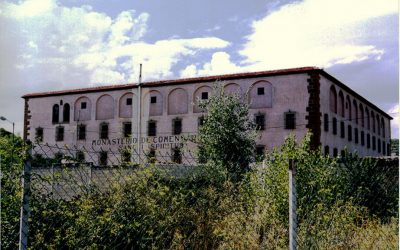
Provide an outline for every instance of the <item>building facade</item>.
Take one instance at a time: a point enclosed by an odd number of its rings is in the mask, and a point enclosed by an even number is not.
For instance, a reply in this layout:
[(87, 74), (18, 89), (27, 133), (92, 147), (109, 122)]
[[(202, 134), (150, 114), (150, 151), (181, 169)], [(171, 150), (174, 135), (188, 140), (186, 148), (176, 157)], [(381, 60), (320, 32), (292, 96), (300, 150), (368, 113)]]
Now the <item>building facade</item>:
[(138, 84), (131, 84), (28, 94), (23, 96), (25, 100), (24, 138), (33, 141), (44, 142), (50, 145), (58, 144), (89, 148), (102, 151), (97, 164), (107, 165), (107, 150), (119, 147), (136, 147), (140, 137), (140, 152), (153, 155), (163, 152), (170, 152), (172, 163), (181, 161), (180, 157), (196, 147), (193, 142), (205, 114), (198, 104), (199, 100), (205, 100), (213, 95), (213, 84), (223, 85), (225, 94), (237, 93), (243, 97), (250, 107), (250, 114), (254, 119), (258, 127), (257, 152), (260, 154), (282, 144), (289, 134), (293, 134), (301, 140), (309, 130), (312, 135), (311, 139), (312, 147), (320, 147), (324, 153), (336, 156), (342, 153), (346, 149), (351, 152), (357, 151), (360, 156), (375, 156), (388, 155), (390, 151), (390, 116), (373, 104), (323, 70), (315, 67), (300, 68), (192, 78), (142, 83), (140, 90), (140, 104)]

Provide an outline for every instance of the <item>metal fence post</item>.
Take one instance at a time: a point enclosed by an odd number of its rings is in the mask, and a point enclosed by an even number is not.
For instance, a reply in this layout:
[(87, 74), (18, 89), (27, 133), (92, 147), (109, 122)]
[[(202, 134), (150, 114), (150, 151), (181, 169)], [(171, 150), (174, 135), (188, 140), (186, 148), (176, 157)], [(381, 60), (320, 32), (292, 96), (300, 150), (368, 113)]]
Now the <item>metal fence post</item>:
[(289, 159), (289, 249), (292, 250), (296, 250), (297, 248), (297, 216), (296, 211), (297, 207), (296, 196), (296, 163), (293, 159)]
[(24, 162), (24, 167), (22, 179), (22, 183), (23, 191), (21, 208), (20, 219), (19, 243), (19, 250), (26, 250), (28, 241), (28, 220), (30, 215), (29, 200), (30, 192), (31, 170), (32, 148), (31, 142), (27, 140), (27, 154), (26, 158)]

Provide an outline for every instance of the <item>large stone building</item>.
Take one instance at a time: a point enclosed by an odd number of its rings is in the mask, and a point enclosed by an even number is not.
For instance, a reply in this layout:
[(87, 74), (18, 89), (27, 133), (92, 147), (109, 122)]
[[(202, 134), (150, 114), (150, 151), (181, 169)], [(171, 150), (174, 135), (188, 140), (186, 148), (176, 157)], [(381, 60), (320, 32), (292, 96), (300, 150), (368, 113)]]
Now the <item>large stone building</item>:
[[(180, 155), (187, 153), (181, 147), (185, 139), (196, 135), (204, 114), (198, 105), (198, 100), (207, 99), (213, 94), (213, 84), (222, 84), (226, 94), (238, 93), (249, 102), (250, 112), (258, 126), (257, 152), (261, 153), (283, 143), (285, 138), (291, 133), (302, 139), (308, 130), (312, 133), (312, 146), (315, 148), (321, 146), (322, 152), (335, 156), (341, 153), (346, 147), (349, 152), (357, 151), (360, 156), (375, 156), (388, 155), (390, 151), (390, 116), (335, 78), (323, 70), (315, 67), (298, 68), (171, 80), (148, 82), (141, 84), (141, 135), (143, 151), (153, 155), (159, 152), (171, 152), (172, 161), (180, 161)], [(136, 145), (138, 136), (138, 86), (134, 84), (108, 86), (29, 94), (22, 96), (25, 100), (25, 114), (24, 137), (33, 141), (40, 141), (50, 144), (83, 146), (100, 149), (99, 164), (107, 164), (107, 150), (121, 146)], [(189, 148), (194, 146), (185, 145)]]

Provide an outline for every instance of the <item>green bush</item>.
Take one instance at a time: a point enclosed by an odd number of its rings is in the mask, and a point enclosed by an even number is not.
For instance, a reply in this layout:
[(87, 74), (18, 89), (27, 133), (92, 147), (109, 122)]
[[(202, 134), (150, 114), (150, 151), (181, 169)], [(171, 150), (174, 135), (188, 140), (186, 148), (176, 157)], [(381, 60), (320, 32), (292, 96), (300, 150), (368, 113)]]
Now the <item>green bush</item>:
[(23, 151), (23, 144), (21, 138), (15, 136), (13, 145), (12, 135), (0, 128), (0, 158), (1, 180), (1, 240), (1, 247), (4, 249), (14, 249), (18, 248), (19, 226), (20, 207), (22, 194), (22, 190), (20, 181), (20, 177), (22, 173), (24, 156)]
[(357, 205), (357, 197), (344, 191), (348, 178), (342, 166), (337, 164), (336, 159), (322, 156), (317, 152), (310, 152), (307, 140), (298, 146), (291, 136), (281, 148), (269, 153), (266, 158), (266, 168), (255, 167), (238, 182), (227, 179), (218, 184), (201, 171), (208, 171), (207, 168), (192, 173), (183, 178), (174, 178), (155, 167), (140, 168), (129, 176), (125, 183), (116, 183), (106, 192), (92, 192), (78, 199), (64, 200), (55, 200), (50, 197), (34, 197), (31, 230), (31, 247), (37, 249), (56, 249), (60, 248), (87, 249), (131, 248), (154, 249), (287, 249), (288, 241), (288, 158), (297, 159), (298, 239), (299, 248), (333, 249), (366, 248), (390, 249), (396, 247), (398, 219), (394, 218), (385, 223), (369, 215), (368, 207)]

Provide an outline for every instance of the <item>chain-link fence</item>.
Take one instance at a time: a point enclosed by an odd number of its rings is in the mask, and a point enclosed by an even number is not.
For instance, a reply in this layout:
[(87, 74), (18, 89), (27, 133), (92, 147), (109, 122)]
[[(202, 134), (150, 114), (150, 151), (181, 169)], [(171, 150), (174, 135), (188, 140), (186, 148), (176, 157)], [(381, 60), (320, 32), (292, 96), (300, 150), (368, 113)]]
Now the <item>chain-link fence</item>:
[[(14, 190), (22, 206), (16, 221), (20, 232), (2, 234), (2, 249), (12, 249), (19, 244), (21, 249), (205, 249), (361, 249), (398, 249), (398, 199), (391, 197), (398, 192), (398, 160), (381, 159), (377, 162), (362, 162), (349, 156), (341, 161), (312, 155), (304, 160), (293, 160), (277, 155), (268, 156), (262, 167), (255, 163), (252, 173), (244, 184), (231, 184), (219, 176), (220, 172), (205, 164), (199, 164), (194, 152), (179, 150), (145, 151), (140, 155), (132, 148), (103, 149), (40, 144), (35, 144), (28, 148), (28, 153), (24, 159), (24, 171), (21, 177), (22, 182), (15, 181)], [(2, 225), (3, 231), (11, 229)]]

